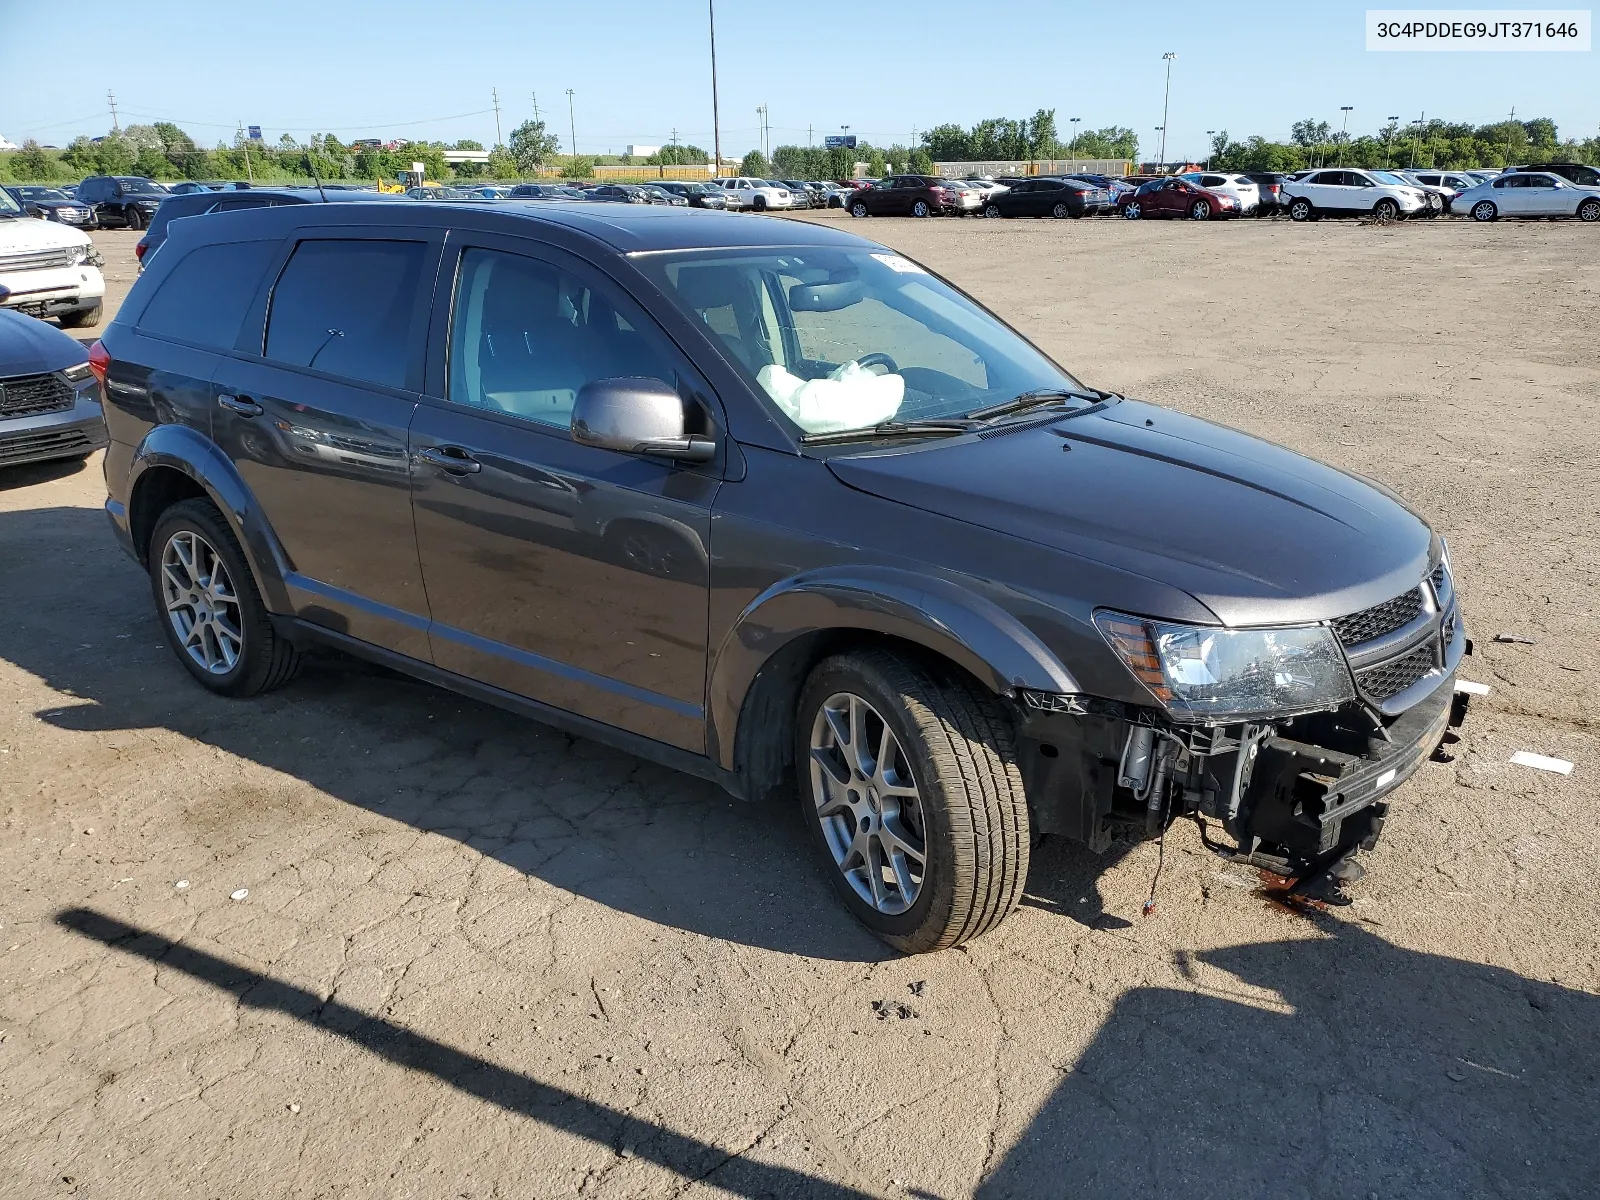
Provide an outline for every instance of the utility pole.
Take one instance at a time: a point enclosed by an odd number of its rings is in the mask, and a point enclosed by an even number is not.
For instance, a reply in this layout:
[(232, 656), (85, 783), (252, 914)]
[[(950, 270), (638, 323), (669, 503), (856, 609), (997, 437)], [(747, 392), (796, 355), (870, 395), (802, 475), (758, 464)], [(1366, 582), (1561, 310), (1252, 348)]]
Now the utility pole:
[(530, 93), (532, 101), (533, 112), (535, 122), (541, 122), (540, 111), (536, 93)]
[(1388, 117), (1385, 129), (1385, 167), (1392, 167), (1392, 155), (1390, 146), (1393, 129), (1399, 118), (1398, 114)]
[(1171, 63), (1177, 58), (1176, 52), (1167, 52), (1163, 54), (1163, 59), (1166, 63), (1166, 86), (1163, 113), (1163, 122), (1161, 128), (1161, 159), (1164, 166), (1166, 158), (1166, 127), (1169, 121)]
[(1076, 127), (1081, 122), (1081, 117), (1070, 117), (1069, 121), (1071, 129), (1071, 142), (1069, 147), (1072, 157), (1072, 172), (1076, 174), (1076, 148), (1077, 132)]
[(1210, 168), (1210, 164), (1214, 151), (1214, 142), (1211, 140), (1215, 134), (1215, 130), (1207, 130), (1206, 132), (1208, 139), (1208, 148), (1205, 169), (1209, 172)]
[(572, 155), (576, 157), (575, 126), (574, 103), (574, 89), (568, 87), (566, 94), (569, 100), (569, 130), (571, 138), (569, 143)]
[(497, 88), (492, 88), (492, 97), (496, 123), (496, 146), (504, 144), (501, 132), (500, 107), (497, 92)]
[(1413, 139), (1413, 148), (1411, 158), (1411, 168), (1415, 169), (1417, 165), (1417, 157), (1420, 139), (1420, 135), (1425, 119), (1425, 109), (1416, 123), (1416, 132)]
[[(1512, 139), (1513, 133), (1512, 129), (1508, 126), (1507, 133), (1507, 146), (1504, 166), (1508, 167), (1511, 165), (1512, 147)], [(1510, 119), (1511, 123), (1515, 124), (1515, 108), (1513, 107), (1510, 114)]]
[(247, 168), (247, 179), (253, 186), (253, 171), (249, 151), (249, 139), (245, 137), (243, 123), (239, 122), (236, 136), (236, 140), (242, 144)]
[(1342, 165), (1348, 143), (1348, 114), (1354, 107), (1348, 105), (1341, 106), (1341, 110), (1344, 115), (1341, 133), (1340, 148), (1340, 165)]
[(756, 111), (758, 115), (758, 146), (763, 158), (768, 157), (766, 148), (767, 140), (767, 107), (763, 105), (757, 107)]
[(808, 150), (813, 149), (813, 129), (812, 125), (808, 124)]
[(113, 133), (120, 133), (120, 128), (118, 119), (117, 106), (113, 92), (108, 89), (108, 101), (111, 114), (113, 118)]
[(718, 106), (714, 15), (714, 0), (708, 0), (708, 10), (710, 30), (711, 79), (712, 89), (714, 140), (714, 161), (713, 176), (720, 175), (721, 167), (720, 138), (720, 130)]

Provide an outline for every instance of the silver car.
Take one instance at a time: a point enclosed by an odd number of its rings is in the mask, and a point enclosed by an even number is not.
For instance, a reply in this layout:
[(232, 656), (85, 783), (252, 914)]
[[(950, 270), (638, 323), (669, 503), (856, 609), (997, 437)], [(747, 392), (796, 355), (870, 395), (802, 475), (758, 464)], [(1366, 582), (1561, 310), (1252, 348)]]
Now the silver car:
[(1454, 198), (1452, 206), (1456, 211), (1468, 213), (1477, 221), (1493, 221), (1502, 216), (1535, 218), (1574, 217), (1586, 222), (1600, 222), (1600, 189), (1575, 184), (1557, 175), (1541, 172), (1518, 172), (1504, 174), (1461, 193)]

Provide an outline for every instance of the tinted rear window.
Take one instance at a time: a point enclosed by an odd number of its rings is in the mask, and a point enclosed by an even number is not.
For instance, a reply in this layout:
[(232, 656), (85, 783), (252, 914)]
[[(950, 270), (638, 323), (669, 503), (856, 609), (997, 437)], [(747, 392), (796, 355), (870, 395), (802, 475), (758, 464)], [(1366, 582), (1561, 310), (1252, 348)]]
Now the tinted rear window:
[(395, 388), (405, 386), (408, 358), (408, 338), (426, 247), (420, 242), (364, 240), (312, 240), (299, 244), (274, 288), (265, 349), (267, 358)]
[(240, 327), (271, 256), (278, 244), (272, 240), (202, 245), (190, 251), (163, 280), (137, 323), (141, 333), (187, 341), (218, 349), (232, 349), (239, 335)]

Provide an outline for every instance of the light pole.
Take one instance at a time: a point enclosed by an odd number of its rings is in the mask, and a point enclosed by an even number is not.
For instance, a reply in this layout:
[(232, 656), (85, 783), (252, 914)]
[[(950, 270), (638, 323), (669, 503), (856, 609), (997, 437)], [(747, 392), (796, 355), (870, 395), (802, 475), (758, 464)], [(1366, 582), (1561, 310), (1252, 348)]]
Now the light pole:
[(1072, 170), (1075, 175), (1076, 172), (1076, 144), (1077, 134), (1076, 127), (1081, 121), (1081, 117), (1070, 117), (1071, 135), (1070, 151), (1072, 158)]
[(576, 158), (574, 100), (574, 89), (568, 88), (565, 93), (569, 100), (569, 128), (571, 153)]
[(1208, 151), (1206, 161), (1206, 169), (1209, 173), (1210, 163), (1214, 150), (1214, 142), (1210, 139), (1214, 138), (1215, 130), (1207, 130), (1206, 132), (1208, 139)]
[(1417, 163), (1417, 157), (1422, 127), (1425, 122), (1425, 111), (1423, 111), (1419, 117), (1418, 121), (1414, 123), (1416, 127), (1416, 132), (1413, 139), (1413, 147), (1411, 159), (1411, 168), (1415, 170)]
[(1390, 146), (1393, 132), (1399, 119), (1398, 115), (1389, 116), (1385, 128), (1385, 167), (1392, 167), (1392, 155)]
[(713, 107), (714, 147), (714, 176), (720, 176), (721, 161), (720, 148), (720, 130), (716, 66), (714, 14), (714, 0), (708, 0), (708, 9), (710, 32), (711, 76)]
[(759, 124), (758, 129), (758, 145), (761, 149), (762, 157), (766, 158), (766, 118), (767, 110), (766, 106), (758, 106), (757, 111)]
[[(1155, 126), (1155, 132), (1161, 136), (1161, 143), (1164, 155), (1165, 126)], [(1156, 173), (1160, 174), (1164, 173), (1164, 161), (1158, 161), (1156, 165)]]
[(1163, 112), (1163, 123), (1161, 127), (1161, 159), (1164, 166), (1166, 156), (1165, 151), (1166, 135), (1166, 129), (1169, 119), (1171, 64), (1177, 57), (1176, 52), (1167, 52), (1162, 55), (1166, 65), (1166, 85)]
[(1342, 125), (1340, 146), (1341, 166), (1343, 162), (1343, 156), (1348, 143), (1348, 113), (1353, 110), (1353, 106), (1341, 106), (1341, 110), (1344, 115)]

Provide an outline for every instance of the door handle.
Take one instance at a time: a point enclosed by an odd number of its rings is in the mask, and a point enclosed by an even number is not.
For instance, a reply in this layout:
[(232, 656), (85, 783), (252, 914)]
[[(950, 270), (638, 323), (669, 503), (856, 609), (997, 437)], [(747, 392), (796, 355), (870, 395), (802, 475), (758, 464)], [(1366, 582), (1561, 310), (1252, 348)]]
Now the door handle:
[(462, 448), (452, 446), (430, 447), (420, 452), (419, 457), (426, 462), (453, 474), (468, 474), (480, 472), (483, 465)]
[(241, 397), (229, 394), (219, 394), (218, 399), (219, 406), (245, 417), (252, 417), (261, 415), (264, 411), (261, 405), (245, 397)]

